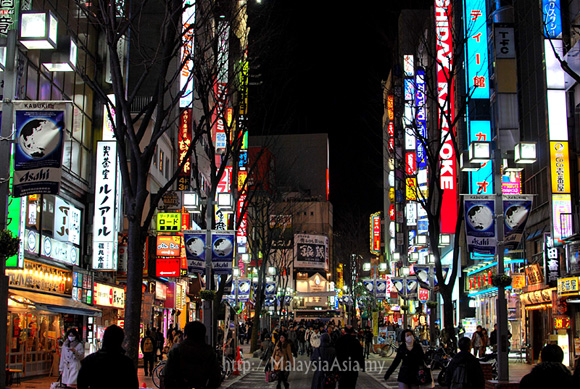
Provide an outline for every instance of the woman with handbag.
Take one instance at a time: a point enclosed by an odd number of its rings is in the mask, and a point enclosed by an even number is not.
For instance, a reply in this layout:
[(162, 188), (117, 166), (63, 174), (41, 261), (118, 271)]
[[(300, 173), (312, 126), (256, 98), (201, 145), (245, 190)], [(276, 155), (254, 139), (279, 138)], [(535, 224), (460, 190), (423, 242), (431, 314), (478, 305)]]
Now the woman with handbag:
[(72, 328), (67, 331), (62, 348), (59, 369), (61, 376), (61, 383), (69, 387), (76, 388), (77, 384), (77, 378), (81, 365), (81, 361), (84, 357), (84, 345), (80, 342), (79, 335), (76, 329)]
[(292, 367), (294, 362), (292, 352), (291, 345), (288, 341), (285, 333), (281, 333), (274, 348), (272, 356), (272, 368), (277, 378), (277, 385), (276, 389), (281, 389), (282, 384), (284, 384), (285, 389), (289, 389), (289, 384), (288, 379), (290, 370)]
[(311, 385), (311, 389), (328, 389), (336, 387), (338, 372), (332, 371), (333, 366), (335, 365), (336, 355), (335, 349), (331, 344), (331, 336), (327, 333), (323, 333), (320, 338), (321, 344), (319, 348), (314, 349), (311, 358), (310, 358), (314, 365), (315, 369)]
[(395, 359), (385, 374), (384, 379), (387, 380), (400, 363), (402, 363), (397, 379), (399, 385), (399, 389), (409, 389), (418, 388), (424, 386), (432, 387), (432, 379), (430, 369), (425, 366), (425, 355), (422, 347), (415, 338), (412, 330), (408, 329), (403, 332), (402, 336), (403, 342), (398, 349)]

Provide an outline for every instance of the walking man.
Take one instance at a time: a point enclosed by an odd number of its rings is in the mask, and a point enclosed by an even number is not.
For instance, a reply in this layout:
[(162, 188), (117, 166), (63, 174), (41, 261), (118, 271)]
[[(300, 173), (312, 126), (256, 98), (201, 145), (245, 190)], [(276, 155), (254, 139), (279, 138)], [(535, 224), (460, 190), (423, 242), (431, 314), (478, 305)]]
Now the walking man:
[(142, 339), (140, 344), (143, 355), (144, 365), (144, 372), (145, 376), (152, 375), (153, 370), (155, 361), (156, 342), (151, 335), (151, 331), (147, 330), (145, 335)]

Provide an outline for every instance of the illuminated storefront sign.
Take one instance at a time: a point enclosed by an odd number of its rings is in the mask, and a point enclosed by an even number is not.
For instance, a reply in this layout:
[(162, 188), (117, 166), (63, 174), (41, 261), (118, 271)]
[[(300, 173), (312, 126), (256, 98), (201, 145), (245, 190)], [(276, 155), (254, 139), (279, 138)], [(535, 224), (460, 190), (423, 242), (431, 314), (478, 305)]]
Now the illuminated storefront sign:
[(580, 294), (580, 277), (569, 277), (565, 278), (561, 278), (557, 280), (557, 292), (559, 296), (576, 296)]
[(157, 236), (157, 247), (156, 252), (157, 256), (174, 257), (179, 257), (181, 254), (181, 236)]
[[(178, 139), (179, 155), (178, 162), (180, 167), (186, 157), (187, 152), (191, 144), (191, 129), (192, 117), (191, 119), (192, 109), (183, 109), (181, 113)], [(178, 173), (177, 190), (182, 191), (189, 190), (190, 185), (191, 167), (191, 157), (188, 157), (184, 165), (182, 170)]]
[(116, 219), (117, 205), (114, 203), (117, 196), (117, 179), (116, 175), (117, 169), (117, 163), (116, 142), (112, 141), (101, 141), (97, 143), (97, 149), (95, 197), (95, 209), (93, 223), (93, 269), (102, 270), (117, 270), (117, 265), (116, 250), (118, 238), (116, 227)]
[(568, 141), (561, 141), (559, 142), (550, 142), (551, 167), (552, 175), (552, 193), (570, 193), (570, 170), (568, 148)]
[(554, 329), (557, 330), (566, 329), (570, 329), (571, 325), (571, 321), (569, 317), (567, 316), (562, 315), (558, 315), (553, 317), (553, 321)]
[(77, 301), (90, 305), (94, 304), (93, 303), (93, 286), (94, 288), (93, 274), (88, 272), (80, 271), (74, 271), (72, 281), (72, 298)]
[(572, 235), (572, 211), (571, 194), (552, 194), (553, 230), (554, 232), (553, 237), (555, 246), (560, 246), (564, 243), (564, 239)]
[(94, 285), (94, 295), (95, 305), (125, 309), (125, 293), (124, 289), (119, 287), (107, 285), (95, 282)]
[(192, 73), (193, 67), (194, 35), (193, 26), (195, 22), (195, 0), (184, 0), (184, 9), (182, 15), (182, 24), (183, 40), (184, 42), (181, 48), (181, 58), (183, 65), (180, 76), (180, 87), (183, 93), (180, 99), (180, 107), (191, 107), (193, 99), (193, 77)]
[(177, 232), (181, 231), (182, 224), (181, 219), (182, 214), (179, 212), (175, 212), (171, 213), (157, 213), (157, 232)]
[(378, 255), (381, 253), (381, 214), (382, 213), (378, 212), (371, 215), (370, 219), (371, 223), (371, 253)]
[(561, 36), (562, 32), (562, 22), (560, 12), (560, 0), (543, 0), (542, 4), (543, 8), (544, 21), (543, 25), (544, 31), (544, 36), (547, 38), (557, 38)]
[(437, 58), (438, 105), (441, 112), (438, 114), (440, 131), (443, 142), (440, 154), (440, 183), (443, 194), (441, 214), (441, 233), (455, 233), (455, 226), (457, 218), (456, 158), (452, 138), (449, 133), (451, 129), (447, 118), (454, 118), (454, 86), (448, 75), (453, 73), (453, 47), (451, 21), (452, 17), (452, 6), (450, 0), (440, 0), (435, 3), (436, 46)]
[(24, 260), (24, 269), (7, 269), (6, 273), (9, 278), (9, 286), (22, 288), (52, 293), (70, 295), (72, 292), (72, 272), (42, 264)]

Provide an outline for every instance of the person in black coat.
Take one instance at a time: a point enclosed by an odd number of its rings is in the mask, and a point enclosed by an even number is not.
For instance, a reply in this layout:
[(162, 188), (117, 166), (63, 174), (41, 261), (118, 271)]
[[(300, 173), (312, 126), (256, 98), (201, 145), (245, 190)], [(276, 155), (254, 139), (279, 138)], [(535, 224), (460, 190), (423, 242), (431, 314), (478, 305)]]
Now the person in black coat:
[(560, 346), (552, 344), (547, 344), (541, 351), (540, 355), (542, 362), (536, 365), (529, 374), (525, 375), (520, 382), (519, 389), (533, 389), (556, 388), (578, 388), (574, 385), (572, 375), (569, 369), (562, 364), (564, 354)]
[(453, 378), (455, 370), (461, 365), (465, 365), (465, 378), (470, 384), (471, 389), (485, 389), (485, 381), (483, 372), (479, 360), (470, 353), (471, 345), (471, 340), (465, 336), (458, 341), (458, 345), (460, 352), (456, 355), (453, 358), (448, 365), (446, 373), (446, 385), (449, 386), (453, 383)]
[(336, 347), (336, 355), (340, 368), (339, 389), (355, 389), (359, 371), (364, 371), (365, 367), (363, 348), (358, 340), (356, 332), (352, 326), (347, 326), (345, 329), (345, 334), (337, 340)]
[(315, 370), (312, 382), (311, 389), (323, 389), (325, 388), (324, 384), (326, 375), (332, 373), (332, 368), (336, 358), (336, 352), (331, 343), (331, 338), (329, 334), (323, 333), (321, 336), (321, 346), (314, 351), (311, 358), (315, 367)]
[(385, 374), (384, 379), (387, 380), (402, 361), (402, 364), (397, 379), (398, 382), (410, 386), (419, 385), (417, 378), (418, 369), (425, 364), (425, 355), (422, 347), (419, 342), (416, 341), (412, 330), (408, 329), (402, 332), (403, 343), (399, 346), (395, 359)]
[(184, 328), (185, 339), (169, 351), (163, 379), (166, 389), (175, 389), (196, 388), (213, 389), (219, 387), (221, 383), (221, 373), (216, 354), (211, 346), (205, 343), (206, 328), (204, 324), (198, 321), (188, 322)]
[(137, 389), (139, 386), (139, 382), (136, 369), (132, 359), (125, 355), (125, 351), (122, 347), (122, 343), (124, 339), (124, 330), (115, 325), (111, 325), (105, 330), (102, 341), (102, 349), (88, 356), (81, 361), (81, 367), (78, 375), (77, 384), (77, 389)]

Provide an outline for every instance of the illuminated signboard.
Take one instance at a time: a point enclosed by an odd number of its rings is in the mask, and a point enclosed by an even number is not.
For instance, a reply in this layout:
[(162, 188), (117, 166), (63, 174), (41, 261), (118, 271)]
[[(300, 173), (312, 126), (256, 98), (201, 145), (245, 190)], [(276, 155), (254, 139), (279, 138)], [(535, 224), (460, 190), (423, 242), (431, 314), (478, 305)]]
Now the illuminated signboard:
[(116, 151), (117, 145), (115, 141), (99, 141), (97, 145), (95, 197), (95, 209), (93, 223), (93, 251), (92, 268), (98, 270), (117, 270), (117, 261), (116, 250), (118, 242), (118, 236), (116, 228), (116, 221), (117, 205), (114, 203), (117, 196), (117, 155)]
[(175, 212), (171, 213), (157, 213), (157, 232), (176, 232), (181, 231), (182, 222), (181, 221), (181, 213)]
[(390, 121), (393, 121), (394, 119), (394, 96), (392, 95), (388, 95), (387, 99), (387, 103), (388, 117)]
[(416, 110), (416, 124), (417, 130), (420, 136), (418, 137), (416, 151), (417, 167), (420, 169), (427, 169), (427, 159), (425, 149), (423, 142), (426, 142), (427, 138), (426, 119), (426, 108), (425, 85), (425, 71), (422, 69), (418, 69), (415, 82), (416, 86), (415, 102)]
[(159, 258), (159, 256), (156, 260), (156, 277), (180, 277), (180, 258)]
[(543, 0), (542, 5), (543, 9), (544, 21), (543, 25), (544, 33), (545, 38), (557, 38), (561, 36), (562, 32), (562, 23), (560, 11), (560, 0)]
[(552, 178), (552, 193), (570, 193), (570, 170), (568, 148), (568, 141), (560, 141), (556, 142), (552, 141), (550, 144), (551, 166)]
[(378, 255), (381, 253), (381, 214), (382, 213), (378, 212), (371, 215), (370, 219), (371, 223), (371, 253)]
[(580, 277), (568, 277), (566, 278), (561, 278), (557, 280), (557, 292), (560, 297), (567, 296), (576, 296), (580, 294)]
[(466, 34), (466, 46), (468, 58), (466, 62), (467, 72), (467, 86), (471, 94), (471, 99), (489, 99), (488, 62), (488, 45), (486, 19), (486, 4), (485, 0), (464, 0), (464, 30)]
[(94, 299), (95, 305), (99, 305), (104, 306), (125, 309), (125, 293), (124, 289), (119, 287), (107, 285), (95, 282), (94, 285)]
[[(493, 180), (493, 174), (492, 163), (491, 161), (481, 164), (481, 167), (478, 171), (470, 172), (469, 176), (470, 184), (470, 194), (480, 194), (485, 195), (494, 193)], [(470, 132), (470, 142), (477, 141), (491, 141), (491, 128), (490, 121), (469, 121)]]
[(405, 159), (406, 161), (406, 174), (409, 175), (415, 175), (417, 172), (416, 159), (415, 155), (417, 155), (413, 152), (408, 152)]
[(180, 107), (189, 107), (192, 105), (193, 97), (193, 77), (192, 73), (193, 67), (194, 35), (193, 26), (195, 22), (195, 0), (184, 0), (184, 9), (182, 15), (182, 22), (183, 44), (181, 48), (181, 58), (183, 65), (180, 76), (180, 87), (183, 92), (180, 101)]
[(440, 112), (438, 113), (439, 127), (441, 131), (441, 138), (445, 140), (440, 153), (440, 183), (443, 194), (441, 214), (441, 233), (455, 233), (455, 226), (457, 218), (457, 197), (456, 178), (457, 170), (454, 146), (448, 131), (452, 131), (446, 118), (454, 118), (454, 88), (453, 81), (448, 79), (448, 75), (453, 73), (453, 47), (451, 22), (452, 18), (452, 6), (450, 0), (440, 0), (435, 3), (435, 11), (437, 66), (438, 100)]
[(404, 55), (404, 72), (406, 77), (413, 77), (414, 75), (414, 59), (413, 55)]
[(465, 279), (465, 292), (472, 293), (492, 288), (494, 287), (491, 280), (496, 271), (496, 267), (492, 267), (487, 269), (469, 274)]
[(411, 177), (406, 179), (406, 199), (409, 200), (417, 200), (417, 179), (415, 178), (411, 178)]
[(571, 319), (567, 316), (562, 315), (558, 315), (553, 317), (553, 321), (554, 327), (555, 330), (566, 329), (570, 329), (571, 323)]
[(71, 295), (72, 291), (72, 272), (58, 268), (24, 260), (23, 265), (24, 269), (7, 269), (6, 273), (9, 278), (9, 286), (51, 293)]
[[(180, 122), (178, 138), (179, 158), (178, 156), (179, 167), (185, 159), (188, 150), (191, 144), (191, 137), (192, 109), (183, 109), (180, 116)], [(187, 160), (178, 174), (177, 186), (177, 190), (182, 191), (189, 190), (190, 186), (191, 170), (191, 156), (187, 158)]]
[(552, 194), (553, 225), (554, 232), (553, 237), (555, 246), (559, 246), (563, 244), (563, 239), (564, 239), (572, 235), (572, 213), (571, 194)]
[(156, 252), (158, 256), (177, 257), (181, 255), (181, 236), (157, 236), (157, 247)]

